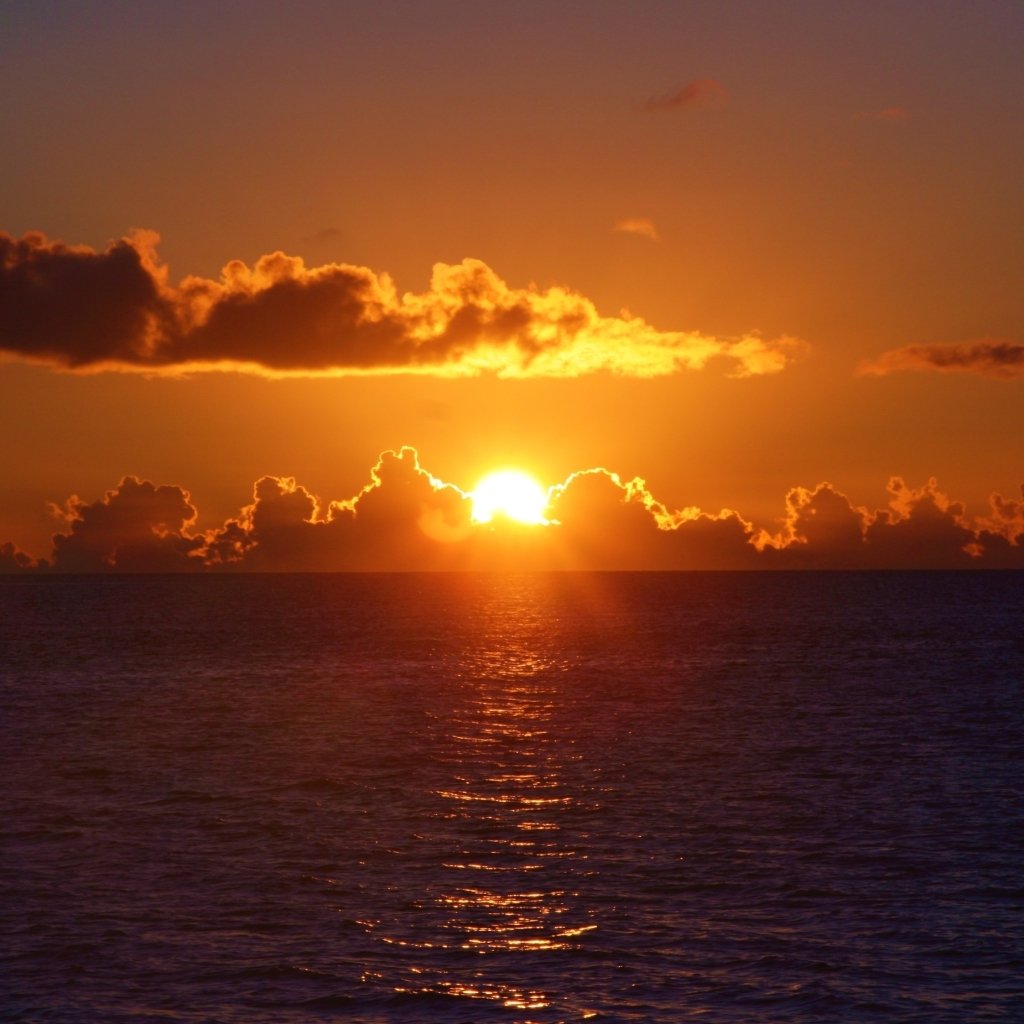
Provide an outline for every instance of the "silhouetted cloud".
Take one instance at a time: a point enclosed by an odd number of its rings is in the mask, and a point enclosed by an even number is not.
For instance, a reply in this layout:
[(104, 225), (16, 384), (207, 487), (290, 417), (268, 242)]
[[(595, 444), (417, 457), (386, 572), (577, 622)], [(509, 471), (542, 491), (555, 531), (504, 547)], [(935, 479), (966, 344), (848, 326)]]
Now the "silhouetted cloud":
[(889, 502), (886, 508), (872, 512), (853, 504), (830, 484), (822, 483), (812, 490), (795, 487), (787, 497), (787, 513), (778, 535), (761, 534), (757, 542), (768, 562), (782, 568), (922, 569), (1024, 566), (1024, 519), (1019, 503), (994, 495), (991, 499), (992, 516), (973, 522), (968, 519), (964, 505), (941, 492), (934, 478), (917, 488), (909, 486), (901, 477), (892, 477), (887, 487)]
[(1024, 484), (1021, 484), (1021, 499), (1008, 499), (999, 494), (993, 494), (990, 499), (990, 516), (981, 519), (980, 524), (986, 531), (1003, 536), (1008, 540), (1015, 543), (1024, 544)]
[(139, 364), (149, 357), (157, 336), (169, 327), (170, 310), (162, 292), (161, 278), (148, 258), (150, 239), (141, 236), (112, 243), (104, 253), (47, 241), (43, 235), (33, 232), (18, 240), (0, 232), (0, 348), (13, 355), (53, 362), (73, 369), (108, 363)]
[(19, 549), (11, 542), (0, 543), (0, 574), (26, 571), (40, 567), (39, 563), (27, 553)]
[(973, 554), (983, 557), (991, 564), (1001, 567), (1021, 567), (1021, 553), (1024, 549), (1024, 483), (1021, 487), (1021, 500), (1009, 499), (994, 493), (990, 499), (990, 516), (980, 518), (974, 544), (969, 547)]
[(383, 453), (371, 471), (371, 481), (353, 498), (344, 501), (322, 502), (291, 478), (265, 477), (255, 483), (253, 502), (221, 528), (206, 535), (206, 554), (211, 564), (262, 570), (300, 570), (362, 571), (445, 568), (445, 549), (468, 538), (472, 530), (470, 499), (456, 487), (439, 481), (420, 466), (416, 450), (406, 447)]
[(271, 375), (420, 373), (445, 376), (570, 377), (604, 371), (642, 378), (704, 368), (712, 359), (724, 359), (734, 377), (779, 372), (804, 346), (794, 338), (763, 339), (755, 332), (739, 338), (719, 338), (697, 332), (662, 331), (633, 316), (604, 317), (586, 297), (565, 288), (511, 288), (485, 263), (470, 258), (456, 265), (436, 264), (427, 292), (400, 294), (389, 277), (362, 267), (336, 263), (307, 268), (302, 259), (279, 252), (263, 256), (251, 267), (238, 260), (226, 264), (219, 281), (189, 276), (174, 287), (156, 254), (157, 235), (143, 231), (114, 243), (103, 253), (30, 234), (19, 240), (0, 233), (0, 353), (80, 371), (113, 369), (176, 373), (228, 368)]
[(565, 483), (552, 489), (551, 515), (559, 524), (553, 538), (561, 565), (572, 568), (668, 570), (753, 567), (757, 553), (752, 545), (753, 527), (730, 509), (713, 516), (694, 508), (671, 513), (649, 490), (641, 477), (626, 481), (607, 469), (593, 469), (572, 474)]
[(51, 560), (37, 562), (11, 544), (0, 546), (0, 571), (115, 572), (154, 571), (383, 571), (485, 569), (683, 570), (694, 569), (904, 569), (1024, 567), (1024, 500), (992, 495), (989, 514), (972, 522), (963, 506), (940, 491), (934, 478), (917, 488), (894, 476), (889, 482), (887, 507), (874, 511), (855, 505), (831, 483), (790, 489), (776, 530), (758, 529), (734, 509), (710, 513), (693, 506), (673, 511), (656, 498), (641, 478), (626, 480), (604, 467), (577, 472), (549, 490), (548, 525), (524, 526), (499, 518), (483, 525), (472, 520), (472, 497), (457, 486), (437, 479), (422, 467), (414, 448), (385, 451), (371, 470), (368, 483), (352, 498), (326, 502), (289, 477), (265, 476), (255, 483), (251, 502), (221, 526), (200, 532), (188, 491), (127, 477), (95, 502), (73, 497), (57, 512), (66, 528), (55, 536)]
[(662, 96), (649, 99), (643, 108), (650, 112), (725, 106), (728, 101), (728, 93), (724, 86), (718, 81), (712, 78), (703, 77), (692, 80), (674, 92)]
[(898, 476), (889, 481), (890, 504), (888, 509), (877, 514), (866, 530), (865, 539), (870, 550), (872, 563), (887, 568), (947, 568), (966, 567), (972, 560), (967, 547), (976, 541), (976, 536), (966, 519), (964, 505), (952, 501), (938, 490), (936, 482), (933, 478), (920, 488), (911, 488)]
[(618, 232), (637, 235), (656, 242), (659, 236), (656, 227), (650, 219), (642, 217), (632, 217), (618, 220), (612, 229)]
[(159, 572), (203, 568), (203, 538), (188, 535), (186, 531), (194, 523), (196, 512), (186, 491), (176, 486), (160, 486), (128, 476), (113, 490), (91, 504), (74, 495), (55, 513), (68, 525), (68, 532), (55, 534), (52, 567), (59, 572), (97, 572), (109, 570), (124, 572)]
[(864, 363), (857, 370), (863, 375), (885, 375), (896, 372), (907, 371), (965, 372), (1006, 379), (1024, 377), (1024, 345), (1001, 340), (985, 339), (965, 343), (913, 345), (886, 351), (875, 359)]
[(595, 565), (613, 569), (634, 567), (646, 569), (654, 567), (660, 522), (667, 513), (664, 507), (654, 501), (642, 480), (637, 479), (624, 483), (617, 474), (604, 469), (592, 469), (572, 474), (564, 483), (552, 489), (549, 517), (558, 524), (560, 548), (564, 565), (569, 568), (580, 568)]
[(813, 490), (802, 487), (792, 488), (786, 496), (786, 512), (780, 532), (773, 536), (763, 532), (758, 539), (758, 546), (766, 555), (793, 567), (844, 568), (863, 560), (865, 552), (865, 531), (872, 518), (867, 509), (853, 506), (847, 497), (826, 482), (818, 484)]

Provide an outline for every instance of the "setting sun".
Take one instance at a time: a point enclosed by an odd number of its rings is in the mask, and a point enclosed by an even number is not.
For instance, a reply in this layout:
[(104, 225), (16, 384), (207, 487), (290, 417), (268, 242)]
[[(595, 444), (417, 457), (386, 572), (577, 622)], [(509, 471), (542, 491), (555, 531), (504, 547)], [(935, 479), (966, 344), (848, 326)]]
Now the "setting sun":
[(13, 937), (0, 979), (0, 1020), (93, 1024), (151, 1018), (312, 1020), (336, 1011), (351, 1023), (749, 1020), (802, 1021), (1024, 1021), (1022, 977), (1020, 735), (1024, 734), (1024, 130), (1024, 1), (690, 0), (172, 2), (0, 2), (0, 173), (0, 707), (0, 828), (0, 935)]
[(512, 469), (493, 472), (484, 477), (470, 494), (473, 504), (472, 518), (479, 523), (489, 523), (497, 514), (526, 525), (539, 525), (547, 522), (544, 515), (548, 500), (547, 492), (533, 477), (521, 471)]

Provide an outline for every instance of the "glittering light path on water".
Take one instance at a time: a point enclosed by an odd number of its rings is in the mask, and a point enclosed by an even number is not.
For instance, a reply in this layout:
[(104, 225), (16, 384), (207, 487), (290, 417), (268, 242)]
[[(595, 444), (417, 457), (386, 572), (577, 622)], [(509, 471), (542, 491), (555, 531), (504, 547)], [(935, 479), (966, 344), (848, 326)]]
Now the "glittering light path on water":
[(682, 1020), (942, 1024), (1019, 1018), (1023, 810), (1020, 783), (1023, 580), (1012, 574), (669, 574), (43, 579), (0, 586), (0, 823), (0, 1005), (12, 1024), (133, 1024), (142, 1018), (188, 1024), (314, 1024), (341, 1017), (351, 1024), (573, 1024), (591, 1017), (621, 1024), (677, 1024)]
[[(558, 720), (559, 694), (554, 686), (565, 666), (553, 655), (549, 628), (529, 600), (514, 601), (507, 592), (495, 597), (495, 608), (480, 610), (487, 629), (452, 668), (458, 681), (456, 703), (445, 713), (430, 716), (437, 761), (449, 775), (449, 782), (432, 791), (437, 800), (429, 830), (447, 838), (435, 884), (414, 902), (414, 912), (390, 931), (384, 924), (373, 931), (381, 942), (410, 951), (393, 988), (411, 995), (437, 994), (518, 1011), (550, 1010), (556, 997), (564, 1002), (567, 994), (541, 985), (524, 985), (522, 978), (551, 972), (550, 957), (578, 950), (584, 937), (598, 929), (598, 912), (586, 905), (586, 880), (591, 871), (588, 852), (576, 840), (600, 812), (600, 787), (565, 778), (567, 764), (578, 768), (583, 757)], [(431, 957), (416, 964), (415, 951), (440, 949), (455, 956), (442, 967)], [(585, 1020), (596, 1013), (580, 1004), (572, 1017)], [(514, 960), (514, 971), (501, 969)]]

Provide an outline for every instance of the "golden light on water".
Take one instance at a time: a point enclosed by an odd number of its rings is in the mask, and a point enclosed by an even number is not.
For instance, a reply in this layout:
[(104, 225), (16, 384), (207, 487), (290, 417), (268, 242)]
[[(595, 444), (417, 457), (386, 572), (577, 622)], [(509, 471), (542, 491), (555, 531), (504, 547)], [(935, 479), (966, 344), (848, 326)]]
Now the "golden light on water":
[(473, 505), (472, 519), (479, 523), (487, 523), (499, 516), (527, 525), (541, 525), (546, 523), (545, 513), (548, 501), (548, 493), (535, 478), (520, 470), (506, 469), (493, 472), (484, 477), (470, 494)]
[[(601, 806), (593, 786), (578, 779), (578, 754), (557, 680), (568, 667), (561, 644), (553, 643), (550, 624), (542, 615), (534, 581), (496, 582), (475, 607), (481, 629), (453, 672), (452, 704), (432, 717), (436, 730), (436, 773), (431, 811), (434, 827), (422, 833), (432, 837), (440, 870), (437, 883), (412, 903), (418, 919), (395, 920), (374, 931), (378, 939), (414, 958), (441, 948), (456, 957), (445, 967), (420, 960), (392, 982), (394, 991), (409, 995), (438, 995), (505, 1008), (516, 1024), (531, 1024), (569, 998), (559, 987), (559, 967), (567, 955), (591, 942), (600, 927), (599, 910), (584, 897), (588, 855), (580, 846), (579, 832)], [(592, 1011), (576, 1005), (570, 1019), (585, 1019)]]

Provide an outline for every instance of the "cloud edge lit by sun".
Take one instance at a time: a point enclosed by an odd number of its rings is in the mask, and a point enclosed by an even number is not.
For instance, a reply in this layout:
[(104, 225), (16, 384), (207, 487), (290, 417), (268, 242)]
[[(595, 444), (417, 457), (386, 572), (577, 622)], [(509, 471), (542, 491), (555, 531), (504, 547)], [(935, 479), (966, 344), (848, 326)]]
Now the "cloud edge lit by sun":
[(980, 568), (1024, 568), (1024, 486), (1019, 499), (992, 493), (988, 515), (970, 518), (964, 505), (948, 497), (933, 478), (917, 488), (894, 476), (887, 485), (888, 505), (876, 511), (856, 504), (829, 481), (788, 491), (782, 517), (759, 527), (732, 508), (710, 513), (694, 506), (674, 510), (657, 500), (641, 477), (628, 480), (601, 466), (575, 472), (547, 490), (521, 470), (547, 503), (531, 524), (501, 513), (482, 523), (474, 518), (474, 494), (435, 477), (421, 465), (416, 448), (383, 451), (363, 488), (352, 499), (324, 501), (291, 477), (264, 476), (254, 484), (251, 502), (218, 526), (200, 529), (198, 511), (187, 489), (128, 476), (95, 501), (73, 496), (53, 510), (58, 527), (50, 556), (37, 560), (11, 542), (0, 544), (0, 573), (123, 572), (573, 570)]
[(140, 230), (100, 252), (85, 246), (71, 246), (34, 231), (18, 239), (0, 232), (0, 355), (75, 373), (134, 372), (168, 377), (223, 370), (278, 378), (407, 374), (443, 377), (572, 378), (601, 373), (649, 379), (704, 369), (717, 360), (732, 378), (777, 374), (806, 351), (806, 342), (786, 334), (769, 340), (755, 330), (738, 337), (720, 337), (694, 330), (661, 330), (634, 315), (603, 316), (589, 299), (568, 287), (509, 286), (487, 263), (470, 257), (456, 264), (435, 263), (427, 291), (400, 293), (389, 275), (342, 262), (307, 267), (303, 259), (279, 251), (260, 257), (252, 266), (234, 259), (225, 266), (218, 281), (190, 275), (174, 286), (157, 252), (158, 234)]

